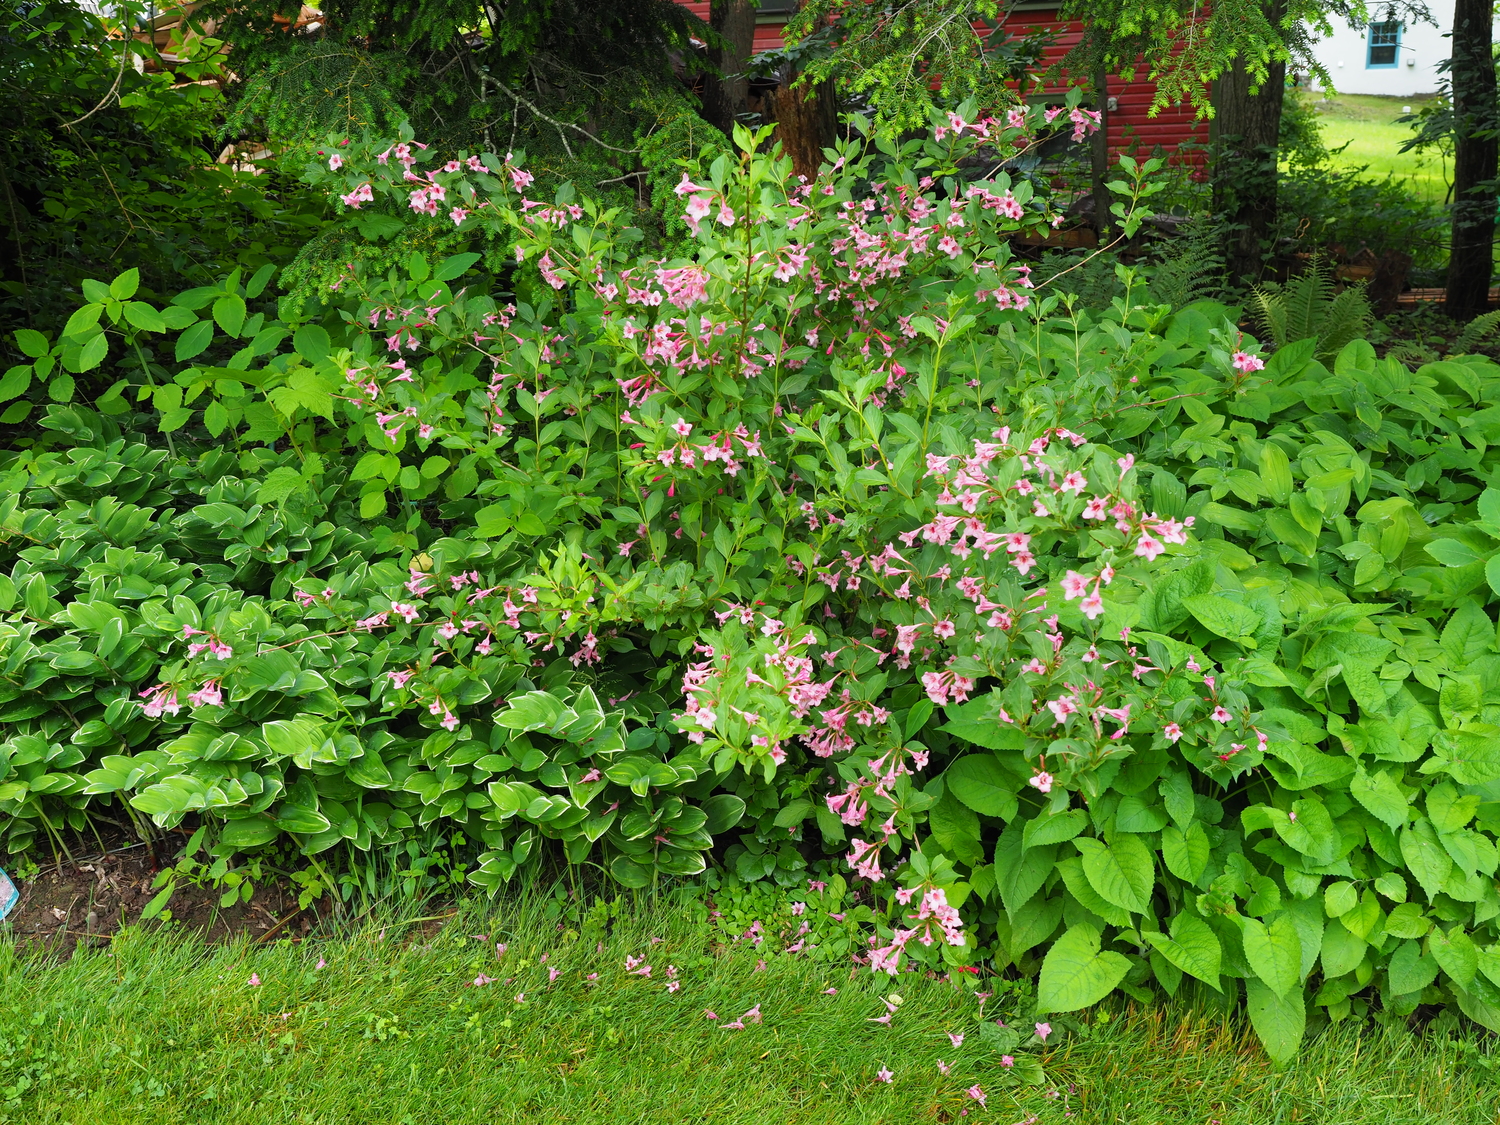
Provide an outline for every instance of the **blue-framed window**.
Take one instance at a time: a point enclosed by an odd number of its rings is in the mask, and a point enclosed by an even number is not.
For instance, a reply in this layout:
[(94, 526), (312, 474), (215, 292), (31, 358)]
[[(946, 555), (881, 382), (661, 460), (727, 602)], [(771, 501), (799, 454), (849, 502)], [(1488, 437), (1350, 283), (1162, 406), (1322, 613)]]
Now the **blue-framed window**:
[(1395, 68), (1398, 64), (1401, 25), (1399, 21), (1388, 20), (1369, 24), (1368, 36), (1367, 68)]

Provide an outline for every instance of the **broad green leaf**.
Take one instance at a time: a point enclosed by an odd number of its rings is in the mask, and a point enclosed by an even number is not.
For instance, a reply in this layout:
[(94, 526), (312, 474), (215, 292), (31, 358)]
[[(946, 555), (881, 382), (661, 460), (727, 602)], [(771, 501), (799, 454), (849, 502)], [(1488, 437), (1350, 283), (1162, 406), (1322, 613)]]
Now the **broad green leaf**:
[(1245, 919), (1243, 926), (1243, 940), (1245, 957), (1250, 966), (1265, 984), (1279, 997), (1284, 996), (1299, 984), (1302, 957), (1301, 941), (1293, 920), (1284, 912), (1276, 915), (1268, 926), (1255, 919)]
[(976, 813), (958, 800), (951, 792), (944, 792), (941, 798), (928, 810), (929, 828), (934, 839), (945, 853), (969, 865), (982, 861), (983, 853), (980, 841), (980, 824)]
[(238, 338), (245, 320), (246, 308), (244, 299), (236, 294), (226, 294), (216, 299), (212, 307), (212, 318), (227, 335)]
[(1243, 603), (1215, 594), (1203, 594), (1184, 598), (1182, 603), (1201, 624), (1217, 635), (1255, 648), (1254, 634), (1261, 621), (1261, 615)]
[(1120, 832), (1109, 846), (1099, 840), (1085, 837), (1073, 841), (1083, 857), (1084, 871), (1094, 889), (1106, 900), (1136, 914), (1148, 912), (1154, 881), (1154, 866), (1152, 854), (1140, 836)]
[(1386, 771), (1366, 772), (1362, 765), (1357, 764), (1354, 777), (1350, 783), (1350, 794), (1371, 814), (1394, 830), (1405, 824), (1409, 809), (1408, 801), (1400, 788)]
[(1450, 538), (1442, 538), (1431, 541), (1424, 546), (1424, 550), (1443, 566), (1452, 567), (1465, 566), (1481, 560), (1483, 557), (1466, 544), (1458, 540)]
[(214, 333), (214, 322), (210, 320), (201, 320), (184, 330), (179, 336), (175, 345), (175, 359), (179, 362), (185, 362), (195, 358), (207, 349), (212, 341)]
[(1337, 918), (1349, 912), (1357, 906), (1359, 899), (1357, 890), (1350, 882), (1339, 881), (1328, 885), (1324, 893), (1325, 912), (1329, 918)]
[(1424, 936), (1431, 928), (1431, 922), (1424, 914), (1419, 904), (1412, 902), (1397, 905), (1390, 913), (1383, 928), (1383, 932), (1399, 938), (1415, 939)]
[(1194, 821), (1183, 831), (1171, 825), (1163, 829), (1161, 841), (1163, 862), (1171, 873), (1190, 884), (1195, 884), (1206, 868), (1210, 858), (1211, 846), (1202, 826)]
[(129, 301), (124, 308), (125, 318), (131, 325), (139, 330), (157, 333), (166, 331), (168, 327), (160, 312), (148, 303), (139, 301)]
[(1053, 945), (1044, 958), (1037, 989), (1037, 1014), (1075, 1011), (1097, 1003), (1116, 988), (1130, 969), (1130, 961), (1120, 953), (1101, 950), (1101, 936), (1098, 930), (1086, 923), (1080, 923), (1069, 928)]
[(1391, 957), (1387, 967), (1390, 990), (1395, 996), (1420, 992), (1435, 980), (1439, 971), (1439, 965), (1435, 959), (1422, 953), (1419, 941), (1407, 940), (1400, 943)]
[(332, 351), (332, 345), (327, 331), (318, 325), (305, 325), (297, 329), (292, 341), (298, 354), (310, 364), (316, 365), (327, 361)]
[(1442, 647), (1453, 671), (1461, 671), (1472, 661), (1492, 648), (1496, 638), (1496, 625), (1474, 600), (1465, 600), (1459, 606), (1443, 629), (1441, 640)]
[(1021, 909), (1039, 890), (1053, 869), (1057, 850), (1056, 846), (1039, 847), (1023, 850), (1023, 823), (1013, 820), (1001, 834), (997, 842), (994, 860), (1002, 902), (1013, 921)]
[(15, 339), (17, 346), (24, 356), (33, 359), (41, 358), (49, 354), (50, 347), (46, 337), (40, 332), (33, 329), (24, 328), (15, 331)]
[(1092, 887), (1083, 871), (1081, 858), (1073, 856), (1057, 860), (1056, 866), (1070, 894), (1085, 909), (1096, 915), (1107, 924), (1127, 928), (1131, 923), (1131, 916), (1129, 912), (1103, 899)]
[(1285, 1065), (1295, 1057), (1305, 1032), (1305, 995), (1300, 987), (1290, 989), (1284, 994), (1278, 994), (1255, 977), (1246, 980), (1247, 996), (1247, 1007), (1251, 1022), (1267, 1053), (1277, 1065)]
[(1434, 931), (1428, 938), (1428, 949), (1431, 956), (1454, 983), (1461, 989), (1467, 989), (1472, 986), (1478, 967), (1477, 950), (1472, 940), (1460, 925), (1455, 925), (1445, 933), (1440, 930)]
[(135, 295), (139, 287), (139, 271), (135, 268), (131, 268), (120, 274), (109, 283), (108, 290), (109, 295), (118, 300), (127, 300)]
[(470, 252), (450, 256), (442, 261), (433, 275), (434, 280), (447, 281), (460, 277), (469, 268), (481, 259), (481, 254)]
[(1027, 848), (1064, 842), (1076, 838), (1088, 825), (1088, 814), (1080, 809), (1070, 809), (1054, 815), (1044, 812), (1036, 817), (1024, 822), (1023, 846)]
[(1367, 946), (1364, 940), (1350, 932), (1337, 917), (1328, 921), (1324, 929), (1321, 944), (1321, 956), (1324, 976), (1330, 978), (1341, 976), (1357, 967), (1364, 957)]
[(33, 369), (30, 365), (19, 365), (9, 368), (0, 380), (0, 402), (4, 402), (24, 394), (29, 388), (32, 381)]
[(1400, 832), (1400, 850), (1409, 870), (1431, 900), (1440, 892), (1453, 868), (1452, 860), (1442, 846), (1431, 824), (1426, 817), (1418, 817), (1414, 823)]
[(1016, 778), (1002, 767), (992, 754), (967, 754), (954, 761), (943, 774), (948, 792), (975, 812), (1009, 821), (1017, 813)]
[(1172, 919), (1170, 936), (1147, 930), (1142, 934), (1160, 954), (1179, 969), (1208, 984), (1216, 990), (1222, 991), (1219, 979), (1222, 951), (1218, 939), (1206, 922), (1199, 917), (1184, 911)]

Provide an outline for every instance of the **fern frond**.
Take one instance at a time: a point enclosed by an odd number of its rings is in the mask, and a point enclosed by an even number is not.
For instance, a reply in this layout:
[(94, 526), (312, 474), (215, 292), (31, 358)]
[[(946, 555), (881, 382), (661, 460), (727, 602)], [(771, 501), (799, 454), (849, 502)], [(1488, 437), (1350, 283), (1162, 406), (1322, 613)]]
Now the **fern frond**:
[(1492, 341), (1500, 331), (1500, 309), (1482, 315), (1470, 321), (1454, 343), (1453, 354), (1464, 354), (1469, 353), (1482, 344)]

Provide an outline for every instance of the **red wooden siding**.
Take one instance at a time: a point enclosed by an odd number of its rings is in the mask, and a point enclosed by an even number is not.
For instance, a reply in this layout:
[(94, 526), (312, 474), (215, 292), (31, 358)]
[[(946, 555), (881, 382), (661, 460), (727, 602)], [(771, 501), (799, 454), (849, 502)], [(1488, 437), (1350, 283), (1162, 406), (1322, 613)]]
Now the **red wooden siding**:
[[(1138, 157), (1149, 156), (1158, 145), (1174, 157), (1180, 145), (1201, 146), (1208, 142), (1208, 122), (1197, 120), (1192, 107), (1186, 103), (1165, 107), (1153, 117), (1148, 114), (1156, 90), (1152, 82), (1137, 80), (1127, 83), (1118, 78), (1111, 78), (1108, 93), (1117, 99), (1117, 109), (1109, 114), (1108, 139), (1111, 153), (1125, 152)], [(1018, 32), (1044, 27), (1057, 29), (1056, 43), (1045, 53), (1044, 62), (1049, 65), (1061, 59), (1082, 37), (1082, 24), (1078, 21), (1060, 21), (1055, 10), (1035, 10), (1012, 14), (1006, 25)], [(756, 28), (754, 46), (756, 53), (781, 47), (785, 17), (762, 17)], [(709, 0), (676, 0), (706, 21), (709, 15)], [(1202, 163), (1202, 153), (1189, 151), (1180, 155), (1184, 163)]]

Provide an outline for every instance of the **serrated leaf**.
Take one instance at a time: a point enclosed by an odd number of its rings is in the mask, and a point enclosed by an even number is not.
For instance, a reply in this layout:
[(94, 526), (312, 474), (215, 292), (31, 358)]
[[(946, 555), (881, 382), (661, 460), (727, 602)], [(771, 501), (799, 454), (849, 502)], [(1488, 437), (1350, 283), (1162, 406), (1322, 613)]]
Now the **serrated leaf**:
[(1199, 917), (1184, 911), (1172, 919), (1170, 936), (1146, 930), (1143, 935), (1152, 946), (1174, 966), (1222, 992), (1219, 979), (1222, 954), (1220, 942), (1207, 923)]
[(1199, 594), (1182, 599), (1182, 605), (1204, 626), (1221, 637), (1254, 647), (1253, 635), (1261, 622), (1261, 615), (1245, 604), (1216, 594)]
[(1024, 822), (1023, 843), (1024, 848), (1062, 843), (1075, 838), (1088, 826), (1088, 814), (1080, 809), (1071, 809), (1054, 815), (1044, 812), (1036, 817)]
[(29, 365), (18, 365), (7, 370), (4, 376), (0, 378), (0, 402), (4, 402), (24, 394), (29, 388), (32, 381), (33, 368)]
[(1151, 852), (1139, 836), (1120, 832), (1109, 846), (1093, 838), (1080, 838), (1073, 842), (1083, 856), (1084, 871), (1094, 889), (1106, 900), (1134, 913), (1143, 914), (1149, 910), (1151, 893), (1154, 885), (1154, 865)]
[(1016, 779), (1002, 767), (992, 754), (967, 754), (954, 761), (943, 775), (948, 790), (961, 802), (975, 812), (1009, 821), (1017, 813)]
[(1284, 995), (1279, 995), (1255, 977), (1246, 980), (1247, 994), (1247, 1007), (1251, 1022), (1267, 1053), (1279, 1065), (1284, 1065), (1295, 1058), (1305, 1032), (1305, 995), (1300, 987), (1291, 989)]
[(1130, 969), (1130, 961), (1120, 953), (1101, 950), (1101, 936), (1098, 930), (1084, 922), (1071, 927), (1055, 942), (1043, 960), (1037, 991), (1037, 1014), (1075, 1011), (1097, 1003), (1116, 988)]
[(16, 331), (14, 337), (17, 345), (22, 354), (31, 359), (37, 359), (48, 355), (50, 348), (46, 336), (40, 332), (33, 329), (24, 328)]
[(1253, 918), (1245, 918), (1242, 931), (1245, 957), (1250, 966), (1265, 984), (1279, 997), (1284, 996), (1299, 983), (1302, 958), (1301, 940), (1294, 922), (1286, 912), (1276, 914), (1268, 926)]
[(1393, 995), (1400, 995), (1420, 992), (1435, 980), (1440, 969), (1436, 960), (1422, 953), (1420, 942), (1407, 940), (1400, 943), (1391, 957), (1387, 967), (1389, 986)]
[(1350, 794), (1371, 814), (1394, 830), (1405, 824), (1409, 810), (1409, 803), (1396, 782), (1384, 771), (1365, 772), (1362, 765), (1356, 764), (1355, 776), (1350, 783)]
[(1410, 872), (1417, 880), (1430, 900), (1440, 893), (1453, 867), (1452, 860), (1442, 847), (1434, 829), (1426, 817), (1420, 817), (1411, 825), (1400, 832), (1400, 850)]
[(1195, 822), (1183, 830), (1171, 825), (1163, 829), (1161, 838), (1163, 862), (1170, 872), (1186, 882), (1195, 884), (1206, 868), (1210, 858), (1211, 848), (1208, 838), (1201, 825)]
[(134, 296), (139, 287), (139, 271), (134, 267), (123, 272), (110, 282), (108, 289), (109, 295), (119, 300), (125, 300)]
[(196, 357), (206, 350), (212, 341), (214, 332), (214, 322), (210, 320), (202, 320), (190, 326), (180, 334), (176, 342), (174, 352), (177, 362), (186, 362)]
[(225, 294), (216, 299), (212, 307), (212, 318), (228, 336), (238, 338), (244, 323), (246, 312), (245, 300), (237, 294)]
[(1471, 988), (1478, 969), (1478, 958), (1476, 948), (1472, 940), (1461, 926), (1455, 926), (1446, 932), (1434, 931), (1428, 939), (1428, 950), (1431, 956), (1454, 983), (1461, 989)]

